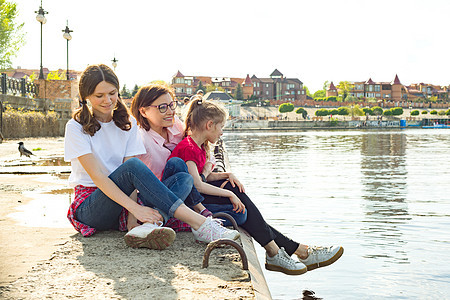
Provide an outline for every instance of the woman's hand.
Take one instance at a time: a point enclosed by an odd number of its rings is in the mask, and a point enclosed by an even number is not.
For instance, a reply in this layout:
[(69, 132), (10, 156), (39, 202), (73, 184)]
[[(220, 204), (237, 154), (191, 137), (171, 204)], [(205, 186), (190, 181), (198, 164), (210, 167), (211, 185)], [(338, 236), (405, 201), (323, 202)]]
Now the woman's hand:
[(163, 218), (158, 211), (152, 208), (135, 204), (139, 207), (137, 207), (131, 211), (130, 211), (135, 217), (135, 218), (143, 223), (153, 223), (164, 222)]
[(245, 206), (237, 196), (233, 193), (234, 194), (229, 197), (231, 202), (233, 206), (233, 211), (237, 212), (237, 213), (241, 212), (245, 213)]
[(243, 185), (237, 178), (233, 173), (229, 173), (229, 175), (228, 179), (232, 187), (238, 186), (239, 190), (241, 193), (245, 193), (245, 190)]

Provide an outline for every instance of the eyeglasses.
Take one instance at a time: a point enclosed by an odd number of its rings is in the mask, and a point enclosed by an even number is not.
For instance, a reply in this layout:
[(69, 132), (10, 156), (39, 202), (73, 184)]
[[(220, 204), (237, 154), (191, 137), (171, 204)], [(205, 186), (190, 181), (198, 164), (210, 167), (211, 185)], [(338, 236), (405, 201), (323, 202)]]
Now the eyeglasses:
[(160, 112), (161, 113), (165, 113), (168, 109), (169, 108), (173, 111), (175, 110), (177, 106), (177, 102), (173, 101), (168, 104), (164, 103), (159, 105), (149, 105), (149, 107), (157, 107)]

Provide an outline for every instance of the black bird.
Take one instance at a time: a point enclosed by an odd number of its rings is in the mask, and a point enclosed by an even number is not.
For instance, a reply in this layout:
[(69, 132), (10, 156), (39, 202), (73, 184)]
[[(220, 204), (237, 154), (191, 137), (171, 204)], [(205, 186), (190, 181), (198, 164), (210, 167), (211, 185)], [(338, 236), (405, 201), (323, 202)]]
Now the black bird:
[(19, 144), (18, 151), (19, 149), (20, 155), (20, 156), (24, 155), (28, 157), (30, 157), (30, 155), (35, 155), (32, 152), (25, 148), (24, 143), (22, 142), (17, 143)]

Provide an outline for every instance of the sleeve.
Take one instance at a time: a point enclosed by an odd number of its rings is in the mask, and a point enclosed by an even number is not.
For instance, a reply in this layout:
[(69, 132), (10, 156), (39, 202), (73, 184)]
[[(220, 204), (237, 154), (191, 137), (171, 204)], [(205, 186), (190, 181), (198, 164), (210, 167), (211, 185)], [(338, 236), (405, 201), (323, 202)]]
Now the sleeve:
[(132, 126), (129, 133), (129, 136), (125, 153), (125, 157), (136, 156), (141, 154), (145, 154), (146, 152), (142, 138), (140, 134), (138, 134), (138, 127), (136, 121), (133, 117), (130, 117), (132, 124)]
[(73, 119), (72, 119), (67, 122), (66, 127), (65, 133), (64, 148), (64, 161), (70, 161), (83, 155), (90, 153), (92, 153), (92, 149), (90, 143), (90, 139), (89, 135), (83, 132), (82, 125), (77, 122)]
[[(176, 147), (174, 151), (173, 156), (180, 157), (183, 161), (187, 162), (188, 161), (192, 161), (198, 166), (202, 165), (201, 161), (200, 161), (198, 153), (197, 154), (195, 150), (191, 145), (187, 144), (183, 144), (182, 147)], [(178, 148), (177, 152), (175, 150)]]

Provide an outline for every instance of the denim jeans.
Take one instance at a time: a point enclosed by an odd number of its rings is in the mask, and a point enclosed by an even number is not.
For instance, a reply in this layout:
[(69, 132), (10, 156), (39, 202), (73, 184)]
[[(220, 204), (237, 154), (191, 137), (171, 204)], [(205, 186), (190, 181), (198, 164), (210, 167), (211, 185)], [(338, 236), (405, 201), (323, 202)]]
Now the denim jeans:
[[(171, 181), (172, 176), (179, 174), (180, 172), (188, 174), (190, 177), (186, 163), (182, 159), (177, 157), (172, 157), (167, 163), (164, 169), (163, 174), (161, 180), (165, 185), (167, 181)], [(195, 186), (191, 185), (189, 193), (186, 197), (180, 197), (181, 199), (185, 199), (184, 202), (187, 206), (192, 207), (202, 202), (205, 198), (196, 190)]]
[[(213, 213), (216, 213), (221, 212), (226, 213), (233, 217), (237, 224), (240, 226), (246, 222), (247, 218), (247, 211), (238, 213), (234, 211), (233, 210), (233, 205), (231, 204), (204, 204), (204, 205), (207, 209)], [(220, 219), (223, 220), (223, 225), (226, 226), (232, 226), (232, 223), (227, 219), (223, 218)]]
[[(108, 176), (126, 195), (130, 195), (135, 189), (139, 190), (139, 197), (145, 206), (151, 207), (157, 209), (167, 222), (167, 217), (172, 217), (177, 208), (182, 204), (184, 200), (190, 192), (193, 185), (193, 179), (189, 174), (183, 173), (178, 173), (172, 176), (163, 184), (151, 171), (143, 162), (136, 158), (131, 158), (124, 163)], [(76, 209), (76, 217), (77, 220), (98, 230), (117, 230), (119, 227), (119, 217), (123, 207), (104, 194), (100, 189), (97, 189)]]

